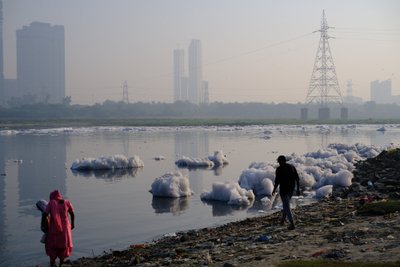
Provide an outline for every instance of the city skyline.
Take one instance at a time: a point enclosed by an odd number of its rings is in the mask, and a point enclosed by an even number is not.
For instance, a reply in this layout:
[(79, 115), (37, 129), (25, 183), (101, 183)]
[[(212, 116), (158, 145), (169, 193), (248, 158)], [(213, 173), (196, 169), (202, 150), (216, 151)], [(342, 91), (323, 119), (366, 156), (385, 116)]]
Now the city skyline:
[(64, 27), (59, 25), (50, 25), (49, 23), (37, 22), (33, 22), (28, 26), (23, 26), (23, 28), (17, 30), (17, 93), (17, 97), (29, 96), (38, 102), (51, 103), (62, 103), (65, 96), (65, 70)]
[[(59, 1), (39, 0), (34, 2), (23, 0), (4, 1), (3, 2), (3, 19), (4, 67), (6, 79), (16, 78), (15, 31), (36, 20), (58, 25), (64, 25), (66, 34), (65, 46), (66, 56), (66, 95), (72, 97), (72, 103), (93, 104), (107, 99), (119, 101), (123, 98), (121, 84), (125, 79), (130, 84), (129, 93), (131, 102), (144, 101), (174, 102), (174, 97), (172, 57), (171, 53), (176, 47), (180, 48), (195, 37), (203, 42), (203, 74), (212, 86), (209, 98), (211, 102), (304, 102), (311, 73), (319, 36), (313, 32), (319, 28), (321, 13), (324, 8), (330, 26), (335, 27), (330, 33), (335, 39), (329, 40), (336, 67), (342, 94), (345, 95), (347, 80), (353, 80), (353, 95), (362, 97), (365, 102), (370, 99), (370, 81), (392, 79), (392, 95), (399, 95), (400, 51), (400, 20), (397, 15), (400, 10), (400, 3), (396, 1), (368, 1), (338, 2), (285, 1), (281, 3), (266, 1), (243, 2), (239, 1), (223, 1), (216, 3), (212, 1), (197, 2), (174, 1), (167, 3), (160, 1), (119, 1), (115, 4), (104, 1)], [(202, 20), (205, 15), (208, 19)]]
[(197, 39), (192, 39), (188, 48), (188, 69), (186, 74), (185, 65), (185, 51), (182, 49), (176, 49), (173, 51), (174, 87), (174, 101), (187, 101), (194, 104), (208, 104), (209, 102), (208, 81), (203, 80), (202, 48), (201, 41)]

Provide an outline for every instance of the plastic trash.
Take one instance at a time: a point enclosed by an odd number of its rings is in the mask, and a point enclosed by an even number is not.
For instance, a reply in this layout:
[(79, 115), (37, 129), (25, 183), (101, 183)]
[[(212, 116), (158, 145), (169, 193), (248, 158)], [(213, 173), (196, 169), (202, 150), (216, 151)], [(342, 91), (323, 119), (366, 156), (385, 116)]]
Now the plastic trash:
[(263, 234), (259, 236), (256, 240), (256, 241), (261, 242), (267, 242), (271, 240), (273, 238), (269, 235), (267, 235)]

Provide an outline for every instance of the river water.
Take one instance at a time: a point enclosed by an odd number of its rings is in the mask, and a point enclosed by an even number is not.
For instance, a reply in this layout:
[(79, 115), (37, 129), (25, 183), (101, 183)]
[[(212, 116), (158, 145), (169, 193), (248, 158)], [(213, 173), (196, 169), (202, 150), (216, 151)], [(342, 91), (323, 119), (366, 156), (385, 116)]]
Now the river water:
[[(123, 249), (134, 243), (148, 242), (165, 234), (185, 230), (218, 225), (252, 216), (262, 214), (263, 207), (258, 199), (252, 206), (245, 208), (233, 207), (223, 203), (205, 203), (200, 200), (200, 194), (211, 189), (213, 183), (219, 181), (237, 181), (242, 171), (253, 162), (274, 162), (279, 154), (301, 154), (327, 148), (330, 143), (354, 144), (361, 143), (370, 146), (386, 146), (393, 143), (399, 147), (400, 139), (400, 125), (385, 125), (386, 131), (376, 131), (383, 125), (287, 126), (274, 126), (222, 127), (112, 127), (74, 128), (8, 131), (0, 130), (0, 266), (24, 266), (47, 265), (48, 259), (44, 251), (44, 245), (39, 242), (42, 234), (40, 230), (40, 213), (34, 205), (38, 199), (47, 199), (52, 190), (57, 189), (74, 205), (76, 216), (76, 227), (73, 231), (74, 246), (72, 259), (84, 256), (98, 255), (110, 249)], [(168, 172), (174, 172), (179, 169), (173, 163), (182, 156), (201, 157), (212, 155), (215, 150), (222, 150), (229, 160), (229, 165), (221, 169), (211, 170), (179, 170), (189, 176), (190, 186), (195, 193), (192, 197), (183, 199), (154, 198), (148, 191), (154, 179)], [(138, 155), (144, 162), (144, 168), (127, 172), (74, 173), (69, 169), (76, 158), (110, 156), (118, 154), (129, 156)], [(157, 156), (164, 156), (165, 160), (153, 160)]]

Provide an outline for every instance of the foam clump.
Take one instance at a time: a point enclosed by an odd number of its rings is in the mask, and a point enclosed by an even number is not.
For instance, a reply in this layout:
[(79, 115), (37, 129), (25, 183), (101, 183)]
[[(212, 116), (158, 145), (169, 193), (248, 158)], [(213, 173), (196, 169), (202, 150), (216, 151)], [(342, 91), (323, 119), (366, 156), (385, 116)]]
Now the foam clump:
[(216, 167), (222, 166), (227, 164), (229, 163), (226, 157), (222, 151), (220, 150), (214, 152), (214, 155), (212, 155), (208, 156), (208, 159), (213, 162)]
[(241, 188), (237, 182), (217, 182), (212, 184), (212, 190), (208, 192), (203, 192), (200, 196), (202, 200), (215, 200), (225, 202), (230, 205), (247, 206), (251, 205), (253, 203), (255, 196), (252, 190), (248, 190)]
[(205, 158), (193, 158), (184, 156), (180, 159), (175, 162), (175, 163), (178, 167), (185, 168), (210, 168), (223, 166), (229, 163), (226, 157), (220, 149), (219, 151), (215, 151), (214, 154), (209, 156)]
[(178, 167), (185, 168), (213, 168), (214, 166), (214, 162), (213, 162), (207, 158), (194, 158), (183, 156), (181, 156), (183, 157), (175, 162), (175, 163)]
[(319, 199), (328, 197), (332, 194), (333, 186), (334, 185), (327, 185), (323, 186), (316, 190), (316, 198), (320, 198)]
[(97, 158), (86, 158), (78, 159), (72, 164), (71, 169), (79, 171), (100, 170), (126, 169), (143, 167), (144, 165), (143, 161), (136, 154), (132, 157), (127, 158), (126, 156), (122, 155), (116, 155), (112, 156), (104, 156)]
[[(351, 145), (334, 143), (329, 145), (326, 149), (320, 149), (314, 152), (305, 153), (304, 155), (293, 154), (286, 157), (289, 164), (295, 166), (299, 175), (301, 188), (310, 189), (317, 189), (329, 185), (337, 187), (347, 187), (351, 185), (353, 176), (352, 172), (355, 168), (355, 162), (377, 156), (382, 150), (372, 146), (368, 146), (358, 143)], [(249, 168), (243, 171), (239, 179), (239, 184), (244, 188), (253, 190), (256, 195), (270, 195), (272, 184), (275, 180), (275, 172), (277, 165), (263, 162), (254, 162), (250, 164)]]
[(157, 197), (168, 197), (172, 198), (187, 197), (193, 195), (189, 182), (188, 177), (179, 172), (174, 173), (167, 173), (162, 176), (155, 179), (151, 186), (150, 193)]
[(271, 165), (265, 165), (254, 163), (252, 163), (249, 169), (243, 170), (239, 178), (239, 185), (243, 188), (249, 190), (253, 190), (255, 195), (266, 196), (271, 196), (274, 187), (273, 182), (275, 179), (275, 168)]

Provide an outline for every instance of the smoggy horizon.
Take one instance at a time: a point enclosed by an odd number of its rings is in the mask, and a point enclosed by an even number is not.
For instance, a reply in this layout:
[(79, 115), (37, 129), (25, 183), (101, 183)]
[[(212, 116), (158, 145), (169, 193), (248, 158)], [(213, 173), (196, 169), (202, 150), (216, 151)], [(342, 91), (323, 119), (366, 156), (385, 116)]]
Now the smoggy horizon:
[(75, 0), (3, 0), (4, 78), (16, 78), (16, 30), (36, 21), (65, 26), (65, 67), (66, 95), (72, 97), (72, 103), (91, 104), (107, 100), (122, 101), (122, 84), (127, 80), (130, 102), (170, 102), (174, 101), (173, 50), (178, 48), (185, 50), (185, 67), (188, 72), (187, 54), (191, 39), (200, 39), (202, 46), (202, 79), (208, 81), (209, 101), (234, 102), (281, 102), (296, 103), (305, 101), (320, 37), (319, 29), (322, 11), (326, 13), (328, 25), (335, 28), (329, 29), (329, 42), (342, 95), (346, 95), (348, 79), (353, 81), (353, 96), (361, 97), (365, 101), (370, 100), (370, 83), (375, 80), (392, 79), (392, 95), (400, 95), (400, 17), (400, 2), (394, 0), (374, 1), (268, 1), (190, 1), (178, 0), (170, 1), (88, 0), (83, 2)]

